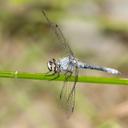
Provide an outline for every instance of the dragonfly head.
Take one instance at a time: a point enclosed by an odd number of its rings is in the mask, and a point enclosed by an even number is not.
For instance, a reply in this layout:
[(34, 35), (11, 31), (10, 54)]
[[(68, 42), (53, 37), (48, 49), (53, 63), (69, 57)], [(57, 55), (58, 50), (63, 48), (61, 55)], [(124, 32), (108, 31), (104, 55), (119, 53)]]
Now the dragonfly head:
[(47, 64), (47, 66), (50, 72), (51, 71), (55, 71), (56, 67), (55, 69), (56, 66), (55, 59), (51, 59), (53, 60), (49, 60)]

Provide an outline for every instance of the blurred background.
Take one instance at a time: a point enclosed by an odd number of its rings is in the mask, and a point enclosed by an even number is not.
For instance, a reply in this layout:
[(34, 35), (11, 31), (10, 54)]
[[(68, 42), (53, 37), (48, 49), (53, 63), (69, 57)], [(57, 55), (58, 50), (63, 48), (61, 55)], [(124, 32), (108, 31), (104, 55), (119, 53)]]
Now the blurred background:
[[(60, 58), (66, 55), (65, 49), (63, 47), (51, 31), (41, 11), (45, 9), (50, 20), (60, 25), (60, 27), (69, 43), (76, 56), (81, 60), (88, 63), (111, 67), (118, 69), (124, 74), (123, 76), (127, 77), (128, 54), (128, 1), (126, 0), (81, 0), (78, 1), (70, 0), (7, 0), (0, 0), (0, 70), (5, 71), (9, 71), (36, 72), (44, 73), (47, 72), (47, 61), (52, 58)], [(62, 110), (59, 100), (59, 92), (63, 84), (62, 82), (44, 81), (5, 79), (0, 78), (0, 128), (61, 128), (59, 127), (67, 128), (128, 128), (128, 87), (124, 86), (113, 86), (77, 83), (76, 104), (75, 110), (71, 117), (67, 119), (64, 108)], [(80, 71), (80, 75), (113, 77), (112, 75), (95, 71)], [(73, 83), (69, 83), (70, 86)]]

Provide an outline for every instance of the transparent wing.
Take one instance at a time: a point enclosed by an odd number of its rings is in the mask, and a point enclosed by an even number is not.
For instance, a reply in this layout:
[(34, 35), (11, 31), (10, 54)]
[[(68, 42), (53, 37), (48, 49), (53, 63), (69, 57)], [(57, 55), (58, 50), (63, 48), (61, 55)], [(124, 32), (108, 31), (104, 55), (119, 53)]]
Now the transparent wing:
[(71, 104), (71, 110), (73, 113), (75, 106), (75, 95), (76, 91), (75, 93), (76, 89), (76, 84), (78, 80), (78, 74), (79, 72), (78, 65), (76, 64), (74, 72), (74, 78), (75, 76), (74, 81), (74, 82), (71, 90), (68, 97), (67, 102), (67, 103)]
[(79, 72), (78, 67), (76, 64), (74, 71), (74, 76), (75, 76), (74, 82), (71, 88), (70, 88), (68, 84), (67, 86), (67, 81), (69, 80), (73, 73), (73, 72), (68, 72), (69, 70), (65, 73), (65, 79), (62, 89), (61, 88), (60, 98), (62, 102), (63, 105), (64, 103), (64, 105), (68, 111), (69, 112), (73, 112), (75, 107), (75, 97), (76, 85), (78, 78), (78, 70)]
[(66, 48), (68, 50), (69, 54), (70, 55), (74, 56), (74, 54), (71, 49), (69, 45), (62, 32), (58, 25), (50, 21), (47, 15), (46, 16), (46, 12), (43, 10), (42, 12), (49, 25), (54, 32), (57, 37), (57, 38), (59, 41), (59, 42), (63, 44), (64, 48)]
[(65, 110), (66, 108), (66, 111), (70, 111), (71, 106), (67, 101), (68, 98), (71, 90), (68, 84), (68, 81), (72, 75), (72, 73), (70, 72), (66, 72), (65, 74), (65, 78), (60, 94), (60, 99), (62, 104)]
[[(73, 112), (74, 111), (75, 103), (75, 91), (76, 85), (78, 78), (78, 67), (77, 63), (74, 70), (75, 76), (75, 78), (73, 86), (70, 88), (67, 84), (67, 82), (72, 75), (73, 72), (71, 70), (70, 64), (68, 66), (67, 71), (65, 74), (65, 78), (63, 86), (60, 93), (60, 98), (62, 102), (62, 104), (69, 112)], [(44, 16), (48, 23), (48, 24), (54, 32), (56, 36), (60, 43), (62, 43), (62, 44), (64, 47), (65, 48), (68, 50), (69, 55), (69, 63), (70, 63), (70, 62), (73, 58), (75, 60), (74, 54), (71, 49), (61, 30), (58, 25), (50, 21), (46, 14), (44, 10), (42, 12)]]

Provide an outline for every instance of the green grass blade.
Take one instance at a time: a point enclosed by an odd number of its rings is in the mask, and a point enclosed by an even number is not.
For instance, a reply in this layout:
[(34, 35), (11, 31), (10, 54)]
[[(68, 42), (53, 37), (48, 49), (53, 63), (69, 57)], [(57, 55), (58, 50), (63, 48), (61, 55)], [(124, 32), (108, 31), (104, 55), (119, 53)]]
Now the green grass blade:
[[(52, 79), (56, 76), (51, 75), (47, 75), (42, 73), (34, 73), (22, 72), (14, 71), (16, 72), (8, 71), (9, 72), (5, 71), (0, 71), (0, 77), (3, 78), (8, 78), (21, 79), (25, 79), (40, 80), (47, 80), (51, 81), (49, 80), (56, 81), (64, 81), (64, 75), (59, 75), (61, 76), (57, 78), (53, 80)], [(124, 85), (128, 85), (128, 79), (124, 78), (114, 77), (109, 78), (101, 77), (84, 76), (83, 76), (79, 76), (78, 81), (79, 82), (84, 83), (88, 83), (103, 84), (109, 84)], [(74, 81), (74, 77), (72, 76), (69, 80), (70, 82)]]

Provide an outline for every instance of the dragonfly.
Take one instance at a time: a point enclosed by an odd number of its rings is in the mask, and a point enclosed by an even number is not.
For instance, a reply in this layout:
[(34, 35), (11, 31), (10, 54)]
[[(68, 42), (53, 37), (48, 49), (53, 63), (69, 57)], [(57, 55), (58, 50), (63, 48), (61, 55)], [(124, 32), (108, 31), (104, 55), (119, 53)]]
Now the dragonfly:
[[(61, 90), (60, 95), (60, 100), (65, 99), (65, 102), (67, 107), (69, 111), (73, 112), (75, 107), (75, 100), (76, 88), (76, 84), (78, 80), (79, 69), (85, 70), (88, 69), (101, 71), (113, 74), (116, 75), (121, 73), (117, 70), (113, 68), (106, 67), (94, 65), (88, 64), (81, 61), (75, 57), (74, 53), (69, 45), (69, 44), (64, 36), (64, 35), (61, 30), (58, 24), (51, 22), (46, 13), (44, 9), (42, 12), (50, 28), (52, 29), (56, 36), (58, 40), (64, 47), (68, 52), (68, 54), (67, 56), (60, 59), (54, 59), (54, 58), (48, 61), (47, 65), (49, 72), (53, 72), (54, 76), (56, 74), (58, 75), (54, 78), (56, 78), (60, 76), (60, 73), (63, 73), (64, 75), (64, 83)], [(70, 78), (74, 73), (74, 81), (72, 86), (71, 88), (67, 93), (68, 86), (67, 88), (67, 83)]]

